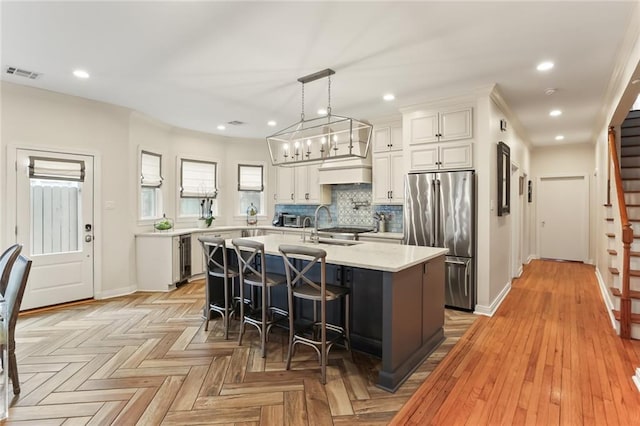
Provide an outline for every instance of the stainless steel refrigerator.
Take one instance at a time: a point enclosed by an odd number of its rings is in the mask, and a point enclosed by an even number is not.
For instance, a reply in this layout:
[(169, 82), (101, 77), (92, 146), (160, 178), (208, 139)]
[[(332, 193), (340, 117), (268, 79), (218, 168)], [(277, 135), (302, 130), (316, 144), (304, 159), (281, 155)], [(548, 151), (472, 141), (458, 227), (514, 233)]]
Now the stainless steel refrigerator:
[(475, 249), (476, 245), (475, 226), (475, 173), (471, 171), (454, 171), (452, 172), (412, 173), (407, 175), (405, 182), (404, 236), (405, 244), (449, 248), (445, 261), (445, 306), (467, 310), (475, 309)]

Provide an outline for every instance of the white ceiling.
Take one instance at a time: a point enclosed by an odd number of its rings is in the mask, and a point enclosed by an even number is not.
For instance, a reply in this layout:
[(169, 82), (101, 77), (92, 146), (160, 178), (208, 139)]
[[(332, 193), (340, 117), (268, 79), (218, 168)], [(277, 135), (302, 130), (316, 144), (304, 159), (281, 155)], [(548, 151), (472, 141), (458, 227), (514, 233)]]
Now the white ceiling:
[[(637, 2), (295, 2), (1, 2), (3, 80), (97, 100), (131, 108), (175, 126), (229, 136), (262, 138), (299, 120), (301, 109), (301, 87), (296, 78), (330, 67), (337, 72), (332, 78), (331, 103), (334, 114), (370, 119), (395, 113), (401, 107), (442, 97), (467, 93), (477, 88), (496, 83), (534, 146), (557, 144), (553, 137), (563, 133), (566, 143), (589, 143), (612, 72), (617, 52)], [(327, 103), (327, 79), (305, 85), (305, 111), (308, 119)], [(33, 81), (4, 73), (9, 65), (43, 74)], [(543, 60), (555, 61), (555, 68), (543, 74), (534, 69)], [(80, 81), (70, 73), (78, 67), (87, 70), (92, 78)], [(246, 123), (219, 131), (216, 126), (234, 120)], [(553, 107), (563, 109), (563, 116), (551, 119), (548, 114)], [(383, 102), (383, 93), (394, 92), (396, 101)], [(553, 96), (544, 95), (545, 88), (557, 88)], [(277, 120), (276, 128), (267, 126), (267, 120)]]

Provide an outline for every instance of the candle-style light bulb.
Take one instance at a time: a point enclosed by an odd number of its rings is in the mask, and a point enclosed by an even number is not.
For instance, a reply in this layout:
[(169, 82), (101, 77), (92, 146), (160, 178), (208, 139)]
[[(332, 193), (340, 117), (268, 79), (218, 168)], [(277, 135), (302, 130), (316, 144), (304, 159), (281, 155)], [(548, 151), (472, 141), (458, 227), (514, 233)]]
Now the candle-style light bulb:
[(288, 156), (289, 152), (289, 145), (290, 144), (287, 143), (283, 144), (283, 152), (285, 161)]
[(297, 157), (299, 154), (299, 149), (300, 145), (299, 141), (296, 141), (294, 145), (295, 149), (295, 156)]

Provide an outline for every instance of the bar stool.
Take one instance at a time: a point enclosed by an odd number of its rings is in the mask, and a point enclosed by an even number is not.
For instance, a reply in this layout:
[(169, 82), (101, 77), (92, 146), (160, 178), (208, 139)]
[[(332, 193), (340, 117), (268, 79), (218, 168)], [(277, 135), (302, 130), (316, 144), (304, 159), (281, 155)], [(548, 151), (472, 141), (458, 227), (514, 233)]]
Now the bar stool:
[[(321, 365), (321, 383), (326, 385), (326, 370), (328, 355), (331, 348), (337, 341), (342, 340), (347, 350), (351, 350), (349, 322), (349, 299), (350, 289), (346, 287), (326, 284), (326, 252), (320, 249), (303, 246), (287, 245), (280, 245), (279, 250), (284, 261), (288, 290), (289, 322), (289, 344), (286, 369), (289, 370), (295, 344), (300, 343), (310, 346), (315, 349), (318, 354)], [(294, 321), (294, 298), (310, 300), (314, 305), (314, 322), (304, 327), (297, 326)], [(339, 300), (344, 298), (344, 327), (326, 322), (326, 302)], [(320, 265), (321, 277), (319, 284), (308, 278), (307, 274), (316, 263)], [(308, 260), (305, 267), (295, 267), (293, 256), (297, 260)], [(320, 303), (320, 321), (317, 320), (317, 303)], [(327, 330), (333, 333), (332, 339), (327, 340)]]
[[(249, 239), (237, 238), (232, 241), (238, 260), (240, 279), (240, 310), (241, 324), (238, 342), (241, 346), (246, 323), (251, 324), (259, 330), (261, 341), (261, 349), (262, 357), (266, 357), (266, 343), (268, 334), (273, 325), (288, 316), (288, 312), (271, 305), (270, 301), (271, 289), (276, 286), (286, 284), (286, 279), (283, 275), (266, 272), (266, 257), (264, 251), (264, 244)], [(244, 284), (261, 289), (261, 308), (255, 308), (255, 300), (253, 300), (250, 311), (245, 314)]]
[[(209, 277), (223, 278), (224, 300), (212, 300), (209, 287), (208, 278), (205, 282), (206, 305), (204, 309), (205, 321), (205, 332), (208, 328), (211, 310), (218, 313), (222, 316), (225, 335), (225, 339), (228, 339), (229, 330), (230, 316), (233, 312), (233, 307), (229, 295), (229, 280), (231, 280), (232, 295), (233, 297), (233, 280), (239, 276), (239, 272), (229, 266), (228, 262), (226, 245), (224, 238), (211, 236), (200, 236), (198, 239), (201, 243), (206, 265), (206, 272)], [(222, 264), (219, 260), (221, 256)]]

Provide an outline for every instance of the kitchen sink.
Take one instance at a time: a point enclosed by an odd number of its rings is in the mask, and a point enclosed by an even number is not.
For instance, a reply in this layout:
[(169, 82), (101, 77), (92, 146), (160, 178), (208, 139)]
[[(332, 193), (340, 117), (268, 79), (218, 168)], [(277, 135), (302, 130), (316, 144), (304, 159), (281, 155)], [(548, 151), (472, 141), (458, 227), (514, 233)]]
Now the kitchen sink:
[(351, 240), (336, 239), (326, 238), (320, 238), (319, 242), (317, 242), (321, 245), (323, 244), (327, 245), (342, 246), (351, 246), (356, 245), (361, 243)]

